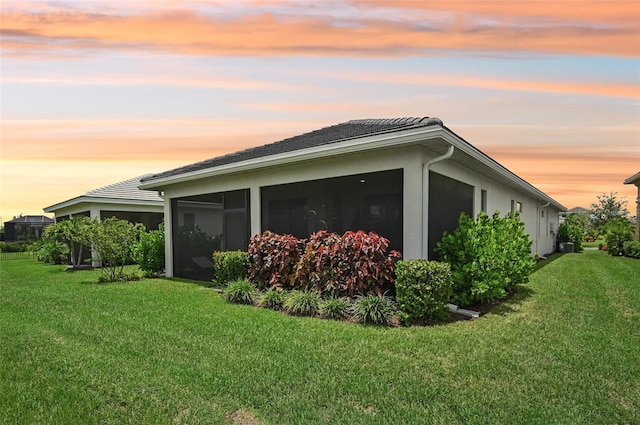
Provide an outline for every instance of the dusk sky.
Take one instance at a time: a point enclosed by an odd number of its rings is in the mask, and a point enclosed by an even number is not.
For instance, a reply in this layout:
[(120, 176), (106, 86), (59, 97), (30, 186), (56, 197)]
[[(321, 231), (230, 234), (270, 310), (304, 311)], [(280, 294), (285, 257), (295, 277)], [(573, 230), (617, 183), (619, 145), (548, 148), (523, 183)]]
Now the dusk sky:
[(430, 116), (442, 119), (446, 126), (513, 172), (568, 207), (589, 207), (599, 193), (619, 192), (633, 210), (636, 187), (622, 184), (624, 179), (640, 171), (640, 1), (511, 1), (297, 0), (234, 1), (1, 0), (0, 216), (4, 222), (19, 214), (43, 214), (43, 208), (79, 195), (89, 190), (151, 172), (157, 172), (253, 146), (260, 145), (353, 119)]

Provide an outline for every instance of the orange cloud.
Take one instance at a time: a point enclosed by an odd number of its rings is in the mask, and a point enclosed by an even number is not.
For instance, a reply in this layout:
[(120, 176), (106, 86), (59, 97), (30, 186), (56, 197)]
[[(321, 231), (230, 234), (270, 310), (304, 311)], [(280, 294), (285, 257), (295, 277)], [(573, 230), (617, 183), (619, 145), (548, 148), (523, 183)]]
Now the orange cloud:
[[(163, 11), (154, 9), (119, 15), (78, 11), (73, 9), (32, 13), (14, 8), (3, 12), (2, 30), (4, 50), (11, 54), (24, 54), (28, 52), (40, 52), (112, 48), (151, 51), (166, 51), (203, 55), (231, 55), (384, 56), (437, 54), (447, 50), (477, 52), (545, 52), (571, 54), (636, 57), (640, 55), (637, 18), (638, 10), (636, 2), (620, 2), (614, 6), (609, 2), (588, 2), (580, 7), (570, 6), (569, 2), (544, 3), (547, 7), (540, 7), (536, 2), (490, 3), (493, 7), (476, 4), (484, 2), (427, 2), (437, 11), (450, 14), (454, 18), (434, 20), (426, 28), (420, 19), (412, 18), (408, 8), (406, 20), (396, 21), (379, 17), (349, 17), (343, 26), (339, 19), (324, 15), (300, 14), (296, 16), (263, 12), (231, 19), (204, 15), (193, 10), (178, 9), (182, 3), (174, 2), (174, 9)], [(541, 23), (523, 18), (538, 15), (549, 19)], [(404, 7), (425, 9), (416, 2), (404, 2)], [(480, 16), (484, 19), (479, 21), (463, 17), (463, 13)], [(397, 9), (400, 3), (388, 2), (388, 6)], [(534, 12), (531, 16), (526, 13), (531, 5)], [(370, 2), (374, 7), (384, 3)]]

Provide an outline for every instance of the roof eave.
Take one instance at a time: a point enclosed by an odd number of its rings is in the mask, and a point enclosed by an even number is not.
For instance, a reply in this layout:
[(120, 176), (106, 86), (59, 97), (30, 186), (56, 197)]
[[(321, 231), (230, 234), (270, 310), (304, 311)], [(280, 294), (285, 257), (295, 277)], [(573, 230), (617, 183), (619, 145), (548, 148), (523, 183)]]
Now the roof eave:
[(47, 207), (43, 209), (44, 212), (53, 213), (60, 210), (84, 203), (88, 203), (112, 205), (116, 204), (125, 205), (148, 206), (163, 206), (164, 201), (160, 200), (155, 201), (149, 200), (141, 200), (117, 198), (94, 197), (90, 196), (81, 196)]
[(471, 156), (509, 182), (534, 197), (564, 212), (567, 208), (516, 175), (467, 142), (448, 128), (438, 125), (376, 135), (323, 145), (311, 148), (243, 161), (177, 175), (159, 178), (141, 183), (138, 188), (144, 190), (163, 190), (168, 186), (188, 182), (199, 179), (250, 171), (276, 166), (287, 165), (305, 161), (358, 152), (365, 146), (369, 150), (415, 144), (422, 141), (440, 138), (453, 145), (461, 151)]
[(394, 133), (380, 134), (298, 150), (224, 165), (210, 168), (152, 180), (141, 183), (138, 188), (144, 190), (163, 190), (166, 186), (193, 181), (198, 179), (256, 170), (276, 166), (286, 165), (333, 156), (359, 152), (365, 144), (368, 150), (372, 150), (387, 147), (394, 147), (411, 144), (424, 139), (425, 134), (429, 139), (440, 137), (444, 133), (441, 126), (431, 126), (400, 131)]
[(624, 184), (631, 184), (640, 185), (640, 171), (632, 176), (626, 179), (625, 178)]

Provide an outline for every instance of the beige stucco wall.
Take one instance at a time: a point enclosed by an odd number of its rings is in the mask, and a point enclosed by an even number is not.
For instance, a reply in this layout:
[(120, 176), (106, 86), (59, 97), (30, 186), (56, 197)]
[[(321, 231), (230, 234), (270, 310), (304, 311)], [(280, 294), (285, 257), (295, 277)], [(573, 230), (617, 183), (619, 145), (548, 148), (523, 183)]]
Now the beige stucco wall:
[[(419, 145), (414, 145), (320, 159), (298, 164), (212, 178), (204, 178), (196, 181), (165, 187), (165, 217), (169, 217), (171, 198), (242, 189), (250, 189), (250, 210), (251, 234), (261, 233), (260, 200), (260, 187), (265, 186), (396, 169), (404, 169), (403, 214), (403, 255), (406, 259), (423, 258), (423, 237), (426, 233), (423, 228), (423, 193), (428, 187), (428, 174), (422, 165), (439, 155)], [(532, 253), (546, 254), (553, 251), (554, 238), (550, 230), (557, 232), (559, 211), (551, 207), (544, 207), (544, 203), (531, 197), (512, 187), (449, 160), (444, 160), (431, 166), (432, 170), (468, 184), (474, 187), (474, 214), (479, 214), (481, 203), (481, 190), (487, 190), (487, 211), (490, 215), (497, 210), (504, 214), (511, 210), (511, 200), (523, 203), (523, 210), (521, 216), (525, 224), (525, 228), (533, 240)], [(172, 246), (169, 242), (166, 246), (167, 276), (173, 276)], [(165, 226), (167, 241), (171, 241), (171, 226)]]

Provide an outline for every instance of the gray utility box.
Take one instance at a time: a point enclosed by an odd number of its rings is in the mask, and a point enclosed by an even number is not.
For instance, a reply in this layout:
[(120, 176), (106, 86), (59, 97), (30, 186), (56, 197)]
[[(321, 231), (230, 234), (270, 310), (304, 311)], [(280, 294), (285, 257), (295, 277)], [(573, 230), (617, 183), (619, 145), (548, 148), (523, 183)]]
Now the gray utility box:
[(570, 242), (563, 242), (565, 243), (561, 243), (560, 250), (561, 248), (561, 252), (566, 253), (574, 253), (574, 243)]

